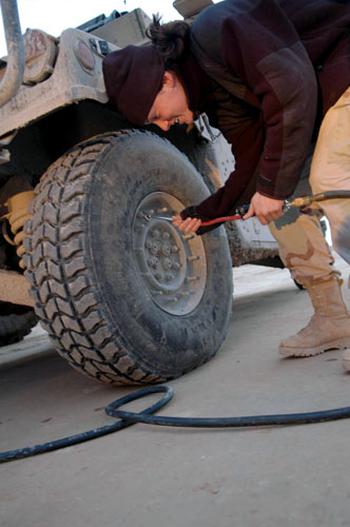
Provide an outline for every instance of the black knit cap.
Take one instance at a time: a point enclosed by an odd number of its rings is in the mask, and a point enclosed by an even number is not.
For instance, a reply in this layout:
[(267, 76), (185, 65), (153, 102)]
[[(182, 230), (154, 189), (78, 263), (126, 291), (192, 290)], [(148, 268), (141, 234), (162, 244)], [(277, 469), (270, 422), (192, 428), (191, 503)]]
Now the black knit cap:
[(140, 47), (130, 45), (123, 49), (111, 53), (104, 58), (103, 63), (103, 71), (105, 84), (110, 103), (114, 106), (133, 124), (142, 126), (145, 123), (156, 96), (161, 89), (165, 67), (164, 60), (156, 48), (152, 46)]

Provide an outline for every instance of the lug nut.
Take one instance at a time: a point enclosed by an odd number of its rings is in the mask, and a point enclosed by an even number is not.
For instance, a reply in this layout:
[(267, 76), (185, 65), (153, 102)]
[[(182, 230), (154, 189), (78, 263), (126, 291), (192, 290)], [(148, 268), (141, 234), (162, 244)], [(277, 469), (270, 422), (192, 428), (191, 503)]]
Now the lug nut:
[(162, 247), (162, 252), (164, 256), (169, 256), (171, 252), (171, 247), (169, 245), (165, 244), (163, 244)]
[(160, 243), (155, 240), (148, 240), (146, 243), (146, 247), (151, 257), (156, 257), (160, 254), (161, 250), (161, 248), (159, 244)]
[(163, 267), (168, 270), (169, 270), (173, 267), (173, 263), (171, 259), (169, 258), (164, 258), (162, 262), (163, 263)]
[(150, 267), (155, 268), (156, 268), (158, 263), (158, 259), (155, 257), (151, 257), (148, 261), (147, 259), (147, 263)]

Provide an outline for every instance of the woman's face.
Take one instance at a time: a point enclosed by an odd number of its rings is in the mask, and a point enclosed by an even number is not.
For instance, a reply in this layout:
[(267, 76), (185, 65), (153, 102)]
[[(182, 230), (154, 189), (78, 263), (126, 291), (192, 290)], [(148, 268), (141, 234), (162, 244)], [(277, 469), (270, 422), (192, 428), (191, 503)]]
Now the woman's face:
[(171, 126), (175, 124), (184, 124), (191, 125), (193, 122), (193, 113), (189, 108), (186, 94), (181, 82), (174, 72), (170, 71), (165, 71), (163, 79), (163, 85), (161, 90), (157, 95), (149, 112), (147, 120), (147, 124), (155, 124), (164, 131), (168, 131)]

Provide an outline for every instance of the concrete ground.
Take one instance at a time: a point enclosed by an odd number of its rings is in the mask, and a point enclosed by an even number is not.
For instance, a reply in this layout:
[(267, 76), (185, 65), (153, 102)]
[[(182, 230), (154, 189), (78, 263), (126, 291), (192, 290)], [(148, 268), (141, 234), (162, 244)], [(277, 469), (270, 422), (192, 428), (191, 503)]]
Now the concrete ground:
[[(349, 451), (350, 419), (326, 423), (289, 427), (235, 430), (199, 430), (160, 428), (144, 425), (137, 425), (117, 433), (73, 447), (0, 466), (0, 527), (159, 527), (324, 527), (350, 526), (350, 458)], [(320, 410), (350, 405), (350, 376), (342, 373), (341, 352), (332, 352), (310, 359), (280, 360), (276, 351), (280, 338), (298, 330), (311, 313), (306, 294), (295, 287), (287, 271), (248, 266), (235, 270), (236, 299), (228, 338), (216, 358), (201, 368), (171, 383), (176, 392), (174, 400), (161, 413), (165, 415), (194, 416), (223, 416)], [(104, 405), (132, 390), (105, 387), (94, 383), (74, 371), (52, 349), (44, 333), (36, 328), (21, 344), (2, 349), (0, 353), (0, 450), (7, 450), (50, 440), (112, 422), (104, 413)], [(350, 291), (344, 288), (344, 293), (350, 305)], [(339, 266), (348, 274), (348, 269), (342, 261)]]

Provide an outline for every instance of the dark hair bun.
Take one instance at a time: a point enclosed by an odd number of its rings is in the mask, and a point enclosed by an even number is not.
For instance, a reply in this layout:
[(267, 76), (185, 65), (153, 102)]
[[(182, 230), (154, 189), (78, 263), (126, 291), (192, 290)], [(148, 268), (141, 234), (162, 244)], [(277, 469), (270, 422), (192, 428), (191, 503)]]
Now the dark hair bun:
[(163, 24), (160, 24), (161, 17), (158, 15), (153, 15), (153, 21), (147, 31), (147, 35), (151, 40), (153, 45), (157, 48), (168, 64), (177, 63), (188, 48), (189, 36), (189, 28), (188, 24), (182, 21), (176, 21)]

